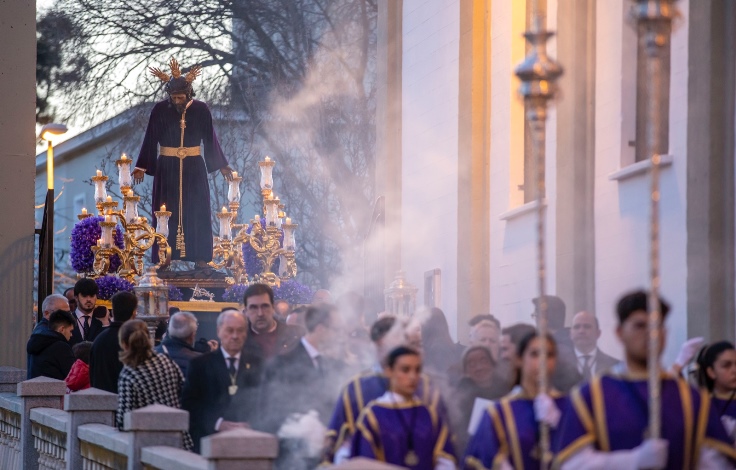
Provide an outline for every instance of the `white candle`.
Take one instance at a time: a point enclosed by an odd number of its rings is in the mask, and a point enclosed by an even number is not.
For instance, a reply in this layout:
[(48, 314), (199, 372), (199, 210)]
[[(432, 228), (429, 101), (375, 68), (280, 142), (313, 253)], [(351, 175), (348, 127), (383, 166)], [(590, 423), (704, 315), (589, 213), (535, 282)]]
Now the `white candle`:
[(228, 213), (227, 212), (225, 205), (224, 207), (223, 205), (221, 213), (222, 212), (224, 214)]
[(270, 162), (271, 160), (269, 156), (266, 156), (265, 159), (266, 162)]
[(112, 200), (111, 196), (108, 195), (106, 198), (106, 202), (112, 202)]
[(292, 224), (291, 223), (291, 218), (287, 217), (285, 223), (288, 225)]
[(233, 178), (237, 178), (238, 177), (238, 173), (235, 171), (233, 171), (232, 174)]
[(111, 222), (111, 216), (109, 215), (105, 215), (105, 222), (107, 222), (107, 223)]
[(81, 210), (82, 215), (87, 215), (87, 210), (86, 208), (82, 208), (82, 212)]
[(260, 215), (256, 214), (254, 219), (256, 222), (260, 222)]
[(161, 212), (165, 212), (166, 210), (166, 205), (164, 204), (162, 204), (160, 210)]
[(101, 170), (97, 170), (96, 173), (96, 174), (98, 177), (102, 176), (102, 172)]
[(123, 152), (121, 159), (122, 160), (127, 160), (128, 158), (126, 154), (124, 153)]

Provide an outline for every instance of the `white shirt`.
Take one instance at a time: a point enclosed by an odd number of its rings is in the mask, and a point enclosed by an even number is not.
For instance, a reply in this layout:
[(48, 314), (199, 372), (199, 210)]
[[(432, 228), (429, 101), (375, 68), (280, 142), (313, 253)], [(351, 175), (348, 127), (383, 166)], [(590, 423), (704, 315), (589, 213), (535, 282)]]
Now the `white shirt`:
[(312, 361), (315, 368), (319, 370), (319, 364), (317, 358), (321, 356), (320, 352), (303, 337), (299, 340), (306, 350)]
[(576, 348), (574, 349), (578, 362), (578, 371), (582, 374), (585, 363), (585, 356), (589, 357), (588, 361), (588, 365), (590, 369), (591, 376), (597, 372), (596, 369), (597, 363), (596, 358), (598, 351), (597, 347), (587, 354), (580, 351)]
[[(75, 312), (78, 327), (83, 340), (87, 340), (84, 333), (84, 329), (85, 319), (84, 321), (85, 314), (78, 307)], [(87, 315), (89, 319), (88, 321), (90, 328), (92, 324), (92, 313)]]

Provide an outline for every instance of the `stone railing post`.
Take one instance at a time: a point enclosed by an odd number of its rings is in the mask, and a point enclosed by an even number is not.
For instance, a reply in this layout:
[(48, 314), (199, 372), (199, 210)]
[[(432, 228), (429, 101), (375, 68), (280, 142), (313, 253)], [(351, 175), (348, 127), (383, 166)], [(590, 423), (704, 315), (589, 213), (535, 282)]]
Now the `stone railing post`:
[(123, 431), (129, 432), (133, 434), (132, 444), (128, 450), (128, 470), (142, 470), (143, 466), (141, 462), (141, 448), (151, 446), (166, 446), (179, 448), (183, 446), (182, 432), (189, 430), (189, 412), (160, 405), (149, 405), (149, 406), (128, 412), (124, 416), (124, 422)]
[(278, 439), (273, 435), (248, 429), (239, 429), (218, 433), (201, 439), (201, 454), (208, 462), (208, 470), (224, 470), (240, 468), (247, 468), (251, 470), (271, 470), (278, 453)]
[(78, 436), (78, 427), (85, 424), (96, 423), (110, 426), (114, 425), (114, 415), (118, 405), (118, 398), (116, 394), (94, 388), (90, 388), (64, 396), (64, 410), (69, 413), (66, 447), (67, 452), (66, 470), (77, 470), (83, 467)]
[(351, 459), (340, 464), (330, 467), (330, 470), (400, 470), (404, 468), (390, 464), (360, 457), (358, 458)]
[(66, 393), (66, 385), (64, 381), (43, 377), (37, 377), (17, 384), (17, 394), (21, 399), (21, 424), (20, 447), (23, 470), (34, 470), (38, 468), (39, 454), (35, 447), (30, 416), (30, 409), (41, 407), (62, 409), (62, 398)]
[(14, 367), (0, 366), (0, 393), (7, 392), (16, 393), (18, 383), (26, 379), (26, 370), (18, 369)]

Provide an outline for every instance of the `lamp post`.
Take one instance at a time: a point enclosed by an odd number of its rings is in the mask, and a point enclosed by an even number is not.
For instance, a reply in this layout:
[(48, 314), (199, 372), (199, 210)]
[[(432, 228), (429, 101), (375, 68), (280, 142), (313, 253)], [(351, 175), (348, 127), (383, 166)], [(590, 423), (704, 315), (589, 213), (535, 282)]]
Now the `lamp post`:
[[(54, 177), (53, 146), (53, 138), (67, 132), (67, 126), (63, 124), (50, 123), (43, 126), (39, 135), (41, 139), (47, 141), (47, 192), (44, 213), (42, 235), (43, 239), (39, 243), (40, 247), (39, 266), (39, 284), (38, 288), (39, 302), (49, 295), (53, 292), (54, 260)], [(39, 318), (42, 313), (39, 308)]]

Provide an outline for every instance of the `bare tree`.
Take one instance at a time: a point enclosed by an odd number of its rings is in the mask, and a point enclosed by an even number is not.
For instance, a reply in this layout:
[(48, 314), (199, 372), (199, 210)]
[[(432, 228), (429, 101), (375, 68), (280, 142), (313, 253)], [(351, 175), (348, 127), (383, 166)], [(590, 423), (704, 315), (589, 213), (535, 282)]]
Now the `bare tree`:
[[(217, 131), (233, 167), (245, 176), (246, 189), (241, 217), (248, 219), (247, 202), (257, 211), (260, 206), (256, 161), (268, 154), (278, 161), (276, 193), (286, 202), (288, 215), (300, 223), (298, 260), (303, 280), (316, 285), (328, 286), (336, 274), (353, 269), (369, 217), (374, 184), (375, 48), (376, 0), (110, 0), (59, 0), (50, 14), (65, 12), (75, 33), (68, 48), (74, 53), (63, 58), (67, 64), (86, 63), (81, 79), (65, 88), (63, 99), (68, 118), (89, 124), (141, 103), (162, 99), (161, 84), (147, 75), (146, 66), (164, 66), (173, 55), (185, 66), (197, 63), (204, 67), (203, 78), (196, 83), (198, 94), (221, 112), (222, 121)], [(221, 177), (211, 181), (213, 209), (222, 206), (227, 191)]]

